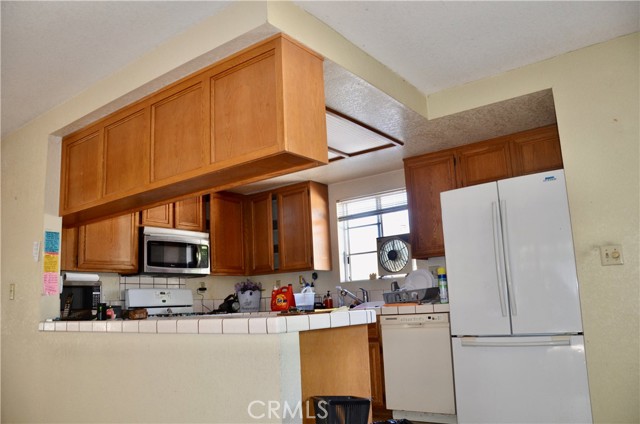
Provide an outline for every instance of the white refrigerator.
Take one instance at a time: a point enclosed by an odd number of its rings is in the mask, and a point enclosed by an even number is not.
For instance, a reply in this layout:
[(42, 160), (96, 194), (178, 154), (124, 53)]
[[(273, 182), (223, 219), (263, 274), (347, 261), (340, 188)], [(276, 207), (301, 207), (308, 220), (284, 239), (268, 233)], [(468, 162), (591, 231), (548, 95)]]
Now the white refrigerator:
[(559, 170), (513, 178), (441, 193), (442, 214), (450, 304), (450, 313), (457, 415), (459, 423), (592, 423), (574, 251), (564, 176), (564, 172)]

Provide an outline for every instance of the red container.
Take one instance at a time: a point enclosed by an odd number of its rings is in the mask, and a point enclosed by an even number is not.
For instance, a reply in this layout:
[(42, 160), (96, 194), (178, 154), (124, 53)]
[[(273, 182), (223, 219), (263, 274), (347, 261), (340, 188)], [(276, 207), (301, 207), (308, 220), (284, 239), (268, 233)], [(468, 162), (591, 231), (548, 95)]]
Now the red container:
[(291, 283), (288, 286), (276, 288), (272, 291), (271, 304), (271, 311), (287, 311), (291, 308), (295, 308), (295, 301), (293, 293), (293, 289)]

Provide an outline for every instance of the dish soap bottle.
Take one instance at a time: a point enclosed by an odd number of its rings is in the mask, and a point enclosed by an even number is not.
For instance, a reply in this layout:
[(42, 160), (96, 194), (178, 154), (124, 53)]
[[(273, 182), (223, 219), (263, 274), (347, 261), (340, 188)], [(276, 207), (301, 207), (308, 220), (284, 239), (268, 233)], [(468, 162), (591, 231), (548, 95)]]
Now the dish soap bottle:
[(440, 303), (449, 303), (448, 296), (448, 289), (447, 282), (446, 271), (444, 267), (439, 267), (437, 270), (438, 278), (438, 282), (440, 298)]
[(324, 297), (323, 300), (323, 304), (325, 309), (332, 309), (333, 307), (333, 300), (331, 296), (330, 291), (327, 291), (327, 293)]

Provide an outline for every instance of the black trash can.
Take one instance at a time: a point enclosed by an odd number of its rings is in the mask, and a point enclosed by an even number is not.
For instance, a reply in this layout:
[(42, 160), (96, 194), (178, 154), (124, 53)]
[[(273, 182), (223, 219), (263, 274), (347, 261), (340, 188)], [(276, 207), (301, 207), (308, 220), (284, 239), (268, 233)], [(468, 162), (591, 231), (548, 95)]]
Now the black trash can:
[(313, 396), (316, 424), (367, 424), (369, 415), (370, 403), (370, 399), (350, 396)]

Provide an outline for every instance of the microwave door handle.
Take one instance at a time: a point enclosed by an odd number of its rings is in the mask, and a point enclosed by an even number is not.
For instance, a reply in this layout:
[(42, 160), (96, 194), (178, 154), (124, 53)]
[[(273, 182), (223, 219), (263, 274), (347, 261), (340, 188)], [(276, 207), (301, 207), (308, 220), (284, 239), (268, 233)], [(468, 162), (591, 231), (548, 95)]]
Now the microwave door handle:
[(196, 266), (198, 267), (200, 265), (201, 261), (201, 252), (199, 248), (197, 248), (195, 249), (196, 253)]

